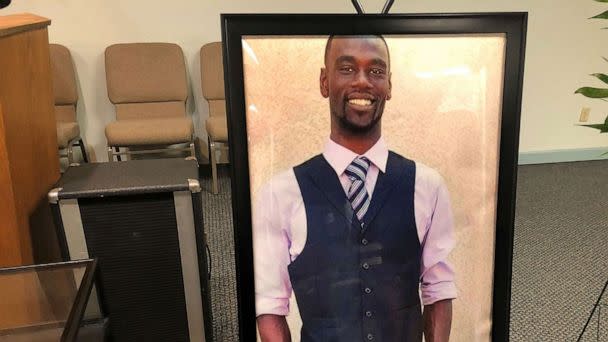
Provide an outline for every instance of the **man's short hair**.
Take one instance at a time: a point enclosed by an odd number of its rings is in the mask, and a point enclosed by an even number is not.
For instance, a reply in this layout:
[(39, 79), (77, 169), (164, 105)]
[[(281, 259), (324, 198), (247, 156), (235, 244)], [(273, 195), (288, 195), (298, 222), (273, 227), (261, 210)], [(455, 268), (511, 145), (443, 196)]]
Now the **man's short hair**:
[(324, 58), (324, 62), (326, 66), (327, 64), (327, 60), (332, 41), (335, 37), (344, 38), (371, 38), (369, 37), (377, 38), (381, 39), (385, 46), (386, 46), (388, 59), (388, 63), (390, 66), (390, 52), (388, 46), (385, 39), (382, 35), (378, 34), (358, 35), (333, 35), (333, 34), (329, 36), (325, 46)]

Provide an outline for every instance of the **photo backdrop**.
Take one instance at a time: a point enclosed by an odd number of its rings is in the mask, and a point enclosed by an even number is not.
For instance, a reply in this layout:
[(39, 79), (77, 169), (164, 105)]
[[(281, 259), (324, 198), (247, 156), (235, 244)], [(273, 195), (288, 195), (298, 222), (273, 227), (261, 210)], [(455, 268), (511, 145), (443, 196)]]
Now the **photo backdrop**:
[[(454, 303), (451, 341), (490, 341), (493, 270), (501, 105), (505, 51), (505, 35), (437, 35), (385, 36), (391, 56), (392, 98), (386, 105), (382, 121), (382, 134), (390, 149), (406, 157), (435, 168), (444, 178), (450, 193), (454, 215), (456, 244), (449, 260), (455, 269), (458, 297)], [(327, 37), (292, 37), (253, 36), (242, 39), (251, 191), (253, 204), (259, 188), (275, 174), (299, 164), (322, 151), (329, 134), (329, 103), (319, 92), (319, 79)], [(294, 341), (298, 342), (301, 323), (293, 295), (288, 320)]]

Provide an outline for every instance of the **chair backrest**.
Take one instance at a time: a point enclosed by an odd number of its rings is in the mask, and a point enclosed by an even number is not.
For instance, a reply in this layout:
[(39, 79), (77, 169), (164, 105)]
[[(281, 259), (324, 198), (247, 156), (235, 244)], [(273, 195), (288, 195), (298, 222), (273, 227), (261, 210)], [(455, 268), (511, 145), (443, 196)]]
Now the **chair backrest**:
[(78, 97), (74, 65), (70, 52), (65, 46), (57, 44), (50, 44), (50, 58), (52, 77), (56, 120), (62, 122), (76, 122), (76, 108)]
[(203, 96), (209, 103), (209, 116), (226, 116), (224, 85), (224, 75), (222, 51), (222, 47), (221, 42), (213, 42), (204, 45), (200, 51), (200, 59), (201, 79)]
[(107, 88), (109, 99), (116, 107), (116, 116), (117, 120), (126, 119), (137, 119), (186, 116), (185, 105), (188, 96), (186, 68), (182, 49), (178, 45), (169, 43), (129, 43), (111, 45), (105, 49), (105, 61)]

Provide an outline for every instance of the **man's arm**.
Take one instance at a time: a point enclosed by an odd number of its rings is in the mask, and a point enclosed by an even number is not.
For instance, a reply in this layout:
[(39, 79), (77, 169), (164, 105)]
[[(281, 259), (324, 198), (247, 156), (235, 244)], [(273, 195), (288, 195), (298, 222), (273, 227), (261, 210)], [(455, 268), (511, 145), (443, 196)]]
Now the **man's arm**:
[(452, 314), (452, 299), (445, 299), (447, 300), (442, 300), (429, 305), (425, 305), (423, 318), (424, 322), (424, 330), (425, 342), (448, 342), (451, 328)]
[(261, 187), (256, 197), (253, 215), (253, 242), (255, 290), (255, 301), (258, 331), (263, 342), (291, 342), (289, 329), (285, 317), (289, 312), (289, 302), (292, 292), (291, 285), (289, 279), (288, 266), (291, 262), (290, 247), (292, 242), (290, 238), (290, 224), (292, 216), (292, 207), (302, 201), (298, 184), (293, 169), (274, 176), (268, 183)]
[(270, 314), (264, 314), (257, 317), (258, 328), (262, 342), (291, 342), (291, 338), (289, 329), (286, 321), (285, 316), (282, 316)]
[(416, 221), (419, 229), (425, 229), (420, 231), (422, 251), (421, 266), (421, 295), (424, 306), (424, 333), (426, 342), (447, 342), (449, 338), (452, 318), (452, 299), (457, 298), (457, 290), (454, 281), (454, 271), (448, 261), (449, 254), (455, 246), (454, 231), (454, 224), (448, 190), (442, 177), (434, 170), (421, 166), (416, 175), (416, 181), (415, 200), (420, 210), (420, 218), (417, 211)]

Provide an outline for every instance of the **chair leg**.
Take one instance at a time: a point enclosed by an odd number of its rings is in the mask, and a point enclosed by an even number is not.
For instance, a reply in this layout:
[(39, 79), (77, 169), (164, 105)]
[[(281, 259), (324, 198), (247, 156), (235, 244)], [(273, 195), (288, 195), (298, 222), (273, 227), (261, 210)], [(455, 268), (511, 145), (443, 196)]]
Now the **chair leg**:
[(212, 173), (212, 190), (213, 194), (218, 194), (219, 192), (218, 182), (217, 175), (217, 170), (216, 151), (217, 153), (215, 142), (209, 140), (210, 152), (210, 158)]
[(211, 140), (209, 136), (208, 138), (208, 150), (209, 162), (211, 162)]
[(196, 155), (195, 146), (194, 142), (191, 142), (189, 145), (191, 157), (195, 158), (196, 160)]
[(84, 142), (85, 141), (81, 138), (80, 138), (78, 143), (80, 147), (83, 160), (86, 163), (90, 162), (89, 161), (86, 150)]
[(74, 163), (73, 152), (73, 147), (74, 141), (70, 142), (66, 148), (68, 164), (68, 166), (70, 166)]
[(108, 162), (112, 162), (114, 161), (114, 157), (113, 148), (112, 146), (108, 146), (107, 149), (108, 158)]
[[(116, 154), (116, 157), (117, 161), (122, 161), (121, 155), (120, 154)], [(120, 151), (120, 147), (119, 146), (115, 146), (114, 148), (117, 153), (121, 152)]]

